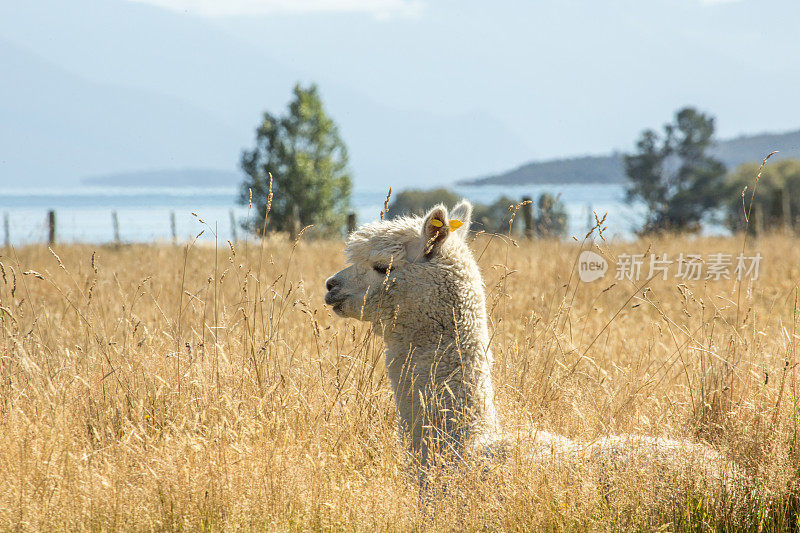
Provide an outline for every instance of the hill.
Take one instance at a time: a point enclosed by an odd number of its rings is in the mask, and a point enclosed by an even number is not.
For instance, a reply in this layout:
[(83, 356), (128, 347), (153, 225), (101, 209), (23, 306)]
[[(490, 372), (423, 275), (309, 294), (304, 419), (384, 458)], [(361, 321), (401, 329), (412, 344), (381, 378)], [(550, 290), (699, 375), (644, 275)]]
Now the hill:
[[(458, 181), (458, 185), (517, 185), (540, 184), (581, 183), (622, 183), (625, 179), (622, 153), (614, 153), (606, 156), (585, 156), (528, 163), (509, 171), (495, 175)], [(744, 136), (718, 142), (711, 152), (717, 157), (731, 170), (743, 162), (759, 161), (774, 150), (780, 151), (773, 158), (800, 158), (800, 130), (791, 132), (774, 134), (770, 133)]]

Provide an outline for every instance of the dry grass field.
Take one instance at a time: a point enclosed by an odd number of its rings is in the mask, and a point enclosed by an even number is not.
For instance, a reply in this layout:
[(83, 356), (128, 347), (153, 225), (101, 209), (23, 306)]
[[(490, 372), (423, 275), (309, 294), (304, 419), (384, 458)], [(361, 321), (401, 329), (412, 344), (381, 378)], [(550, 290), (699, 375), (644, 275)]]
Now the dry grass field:
[[(497, 402), (505, 427), (522, 432), (532, 426), (590, 440), (617, 432), (669, 436), (708, 443), (736, 461), (751, 481), (750, 489), (728, 496), (678, 490), (645, 465), (605, 483), (585, 465), (534, 463), (515, 453), (489, 476), (467, 475), (434, 502), (421, 496), (409, 479), (396, 434), (394, 405), (383, 369), (382, 342), (366, 325), (334, 316), (322, 303), (324, 279), (344, 266), (343, 243), (307, 240), (295, 244), (279, 239), (230, 245), (134, 245), (115, 248), (72, 245), (0, 249), (0, 524), (1, 530), (456, 530), (790, 530), (798, 527), (797, 370), (800, 240), (775, 234), (745, 244), (746, 254), (763, 254), (758, 281), (653, 279), (647, 283), (615, 280), (613, 271), (593, 284), (579, 281), (574, 271), (581, 243), (519, 242), (483, 235), (471, 242), (486, 282), (494, 355)], [(743, 238), (675, 238), (629, 243), (597, 243), (611, 263), (622, 253), (740, 253)]]

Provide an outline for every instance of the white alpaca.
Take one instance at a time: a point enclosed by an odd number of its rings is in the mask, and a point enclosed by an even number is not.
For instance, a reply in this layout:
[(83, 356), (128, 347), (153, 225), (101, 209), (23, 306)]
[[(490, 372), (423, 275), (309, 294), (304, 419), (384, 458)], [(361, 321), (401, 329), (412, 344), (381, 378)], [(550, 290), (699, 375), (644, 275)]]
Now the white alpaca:
[[(350, 235), (345, 252), (351, 265), (327, 279), (325, 301), (341, 316), (372, 322), (375, 331), (384, 336), (386, 366), (396, 402), (401, 437), (407, 441), (411, 452), (423, 468), (439, 457), (448, 462), (456, 462), (466, 455), (492, 456), (509, 440), (502, 434), (495, 409), (491, 370), (493, 359), (490, 351), (483, 283), (477, 264), (465, 241), (473, 207), (463, 199), (450, 213), (441, 205), (434, 207), (424, 218), (412, 217), (366, 224)], [(619, 464), (632, 453), (673, 463), (691, 457), (709, 470), (719, 472), (724, 462), (716, 452), (700, 444), (638, 436), (615, 436), (588, 443), (544, 432), (533, 432), (534, 457), (583, 456)], [(463, 223), (463, 229), (450, 229), (453, 218)]]

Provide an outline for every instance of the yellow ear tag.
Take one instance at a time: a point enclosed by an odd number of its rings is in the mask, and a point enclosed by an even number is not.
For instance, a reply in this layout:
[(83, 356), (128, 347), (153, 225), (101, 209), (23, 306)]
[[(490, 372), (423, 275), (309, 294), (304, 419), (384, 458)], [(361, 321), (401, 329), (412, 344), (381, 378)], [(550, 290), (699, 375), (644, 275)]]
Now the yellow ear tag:
[(436, 227), (441, 227), (443, 226), (443, 222), (441, 220), (437, 219), (433, 218), (435, 219), (431, 219), (430, 224)]
[(464, 224), (460, 221), (456, 219), (451, 219), (449, 223), (451, 231), (455, 231), (456, 230)]

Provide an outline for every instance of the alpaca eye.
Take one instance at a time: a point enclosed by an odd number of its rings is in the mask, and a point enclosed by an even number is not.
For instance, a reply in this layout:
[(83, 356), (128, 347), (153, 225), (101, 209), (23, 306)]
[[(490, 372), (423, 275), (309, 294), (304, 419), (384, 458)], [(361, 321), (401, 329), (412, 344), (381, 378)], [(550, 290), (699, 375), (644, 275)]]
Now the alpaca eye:
[(385, 276), (387, 272), (388, 269), (389, 268), (381, 265), (375, 265), (374, 264), (373, 269), (380, 274)]

